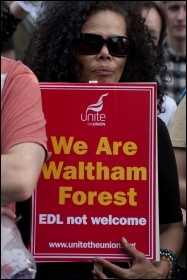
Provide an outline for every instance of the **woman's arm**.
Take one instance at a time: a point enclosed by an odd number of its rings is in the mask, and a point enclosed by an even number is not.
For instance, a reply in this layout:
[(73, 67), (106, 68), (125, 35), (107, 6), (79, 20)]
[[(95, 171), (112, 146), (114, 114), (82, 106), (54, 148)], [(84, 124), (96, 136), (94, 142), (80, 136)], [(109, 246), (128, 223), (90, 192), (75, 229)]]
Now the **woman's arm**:
[(176, 160), (178, 173), (179, 179), (180, 199), (181, 205), (182, 208), (186, 209), (186, 148), (180, 148), (174, 147), (174, 151)]

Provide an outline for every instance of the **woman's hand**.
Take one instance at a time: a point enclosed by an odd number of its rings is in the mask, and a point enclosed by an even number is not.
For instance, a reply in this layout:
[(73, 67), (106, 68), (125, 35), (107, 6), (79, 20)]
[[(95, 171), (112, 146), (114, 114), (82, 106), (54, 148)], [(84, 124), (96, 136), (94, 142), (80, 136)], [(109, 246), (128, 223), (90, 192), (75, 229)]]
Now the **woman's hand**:
[[(94, 261), (99, 264), (106, 268), (106, 269), (110, 271), (121, 279), (163, 279), (167, 278), (169, 267), (168, 263), (163, 261), (157, 262), (157, 267), (150, 262), (145, 256), (145, 255), (127, 242), (125, 238), (122, 238), (122, 245), (125, 250), (129, 255), (133, 257), (133, 263), (131, 268), (129, 269), (125, 269), (118, 266), (108, 261), (101, 258), (95, 258)], [(108, 279), (108, 277), (102, 272), (94, 269), (92, 273), (100, 279)], [(162, 269), (160, 270), (160, 265)]]

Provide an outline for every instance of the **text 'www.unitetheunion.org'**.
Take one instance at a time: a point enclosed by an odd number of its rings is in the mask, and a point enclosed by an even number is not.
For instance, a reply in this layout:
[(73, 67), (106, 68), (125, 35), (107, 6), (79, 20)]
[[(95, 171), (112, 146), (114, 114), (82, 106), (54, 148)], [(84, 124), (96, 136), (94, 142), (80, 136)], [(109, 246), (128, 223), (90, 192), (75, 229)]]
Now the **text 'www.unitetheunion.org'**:
[(49, 247), (52, 248), (110, 248), (114, 249), (118, 248), (122, 248), (122, 245), (119, 243), (108, 242), (106, 243), (102, 243), (90, 241), (86, 242), (79, 241), (77, 242), (49, 242)]

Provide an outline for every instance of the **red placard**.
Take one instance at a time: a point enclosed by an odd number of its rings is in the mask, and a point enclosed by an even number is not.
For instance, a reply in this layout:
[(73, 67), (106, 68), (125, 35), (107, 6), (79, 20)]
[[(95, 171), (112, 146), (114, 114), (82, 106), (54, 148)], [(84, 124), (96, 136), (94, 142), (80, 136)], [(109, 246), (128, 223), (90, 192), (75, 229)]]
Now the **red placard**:
[(50, 83), (41, 83), (43, 108), (47, 123), (48, 147), (53, 156), (45, 163), (36, 189), (32, 197), (31, 252), (37, 262), (66, 261), (90, 261), (96, 256), (103, 257), (111, 261), (130, 261), (131, 257), (121, 248), (121, 240), (123, 236), (134, 246), (145, 254), (148, 259), (157, 260), (159, 255), (158, 228), (157, 151), (157, 110), (156, 83), (84, 84)]

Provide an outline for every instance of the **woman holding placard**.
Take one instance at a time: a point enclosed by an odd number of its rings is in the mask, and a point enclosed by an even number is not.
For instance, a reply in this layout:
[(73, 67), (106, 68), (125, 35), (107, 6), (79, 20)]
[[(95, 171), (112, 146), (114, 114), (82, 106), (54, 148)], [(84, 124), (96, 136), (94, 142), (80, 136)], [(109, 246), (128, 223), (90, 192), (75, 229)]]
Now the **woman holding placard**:
[[(138, 13), (132, 10), (128, 0), (124, 3), (122, 8), (121, 1), (52, 1), (47, 3), (37, 23), (36, 30), (26, 56), (25, 62), (33, 71), (41, 82), (79, 82), (86, 83), (92, 81), (103, 83), (130, 82), (157, 82), (158, 90), (158, 110), (162, 111), (163, 94), (162, 90), (165, 74), (165, 68), (162, 64), (162, 52), (154, 43), (145, 27), (144, 22)], [(122, 279), (162, 279), (171, 277), (176, 264), (176, 258), (182, 247), (183, 229), (179, 195), (179, 189), (176, 165), (170, 139), (165, 124), (158, 119), (158, 165), (159, 187), (160, 248), (160, 261), (152, 263), (140, 252), (133, 247), (123, 238), (122, 243), (126, 251), (133, 257), (134, 261), (131, 268), (120, 268), (115, 265), (111, 266), (107, 261), (97, 258), (97, 262), (108, 268)], [(92, 263), (44, 263), (38, 265), (38, 274), (36, 280), (40, 277), (58, 279), (91, 279)], [(106, 275), (94, 270), (93, 274), (103, 279), (107, 279)]]

